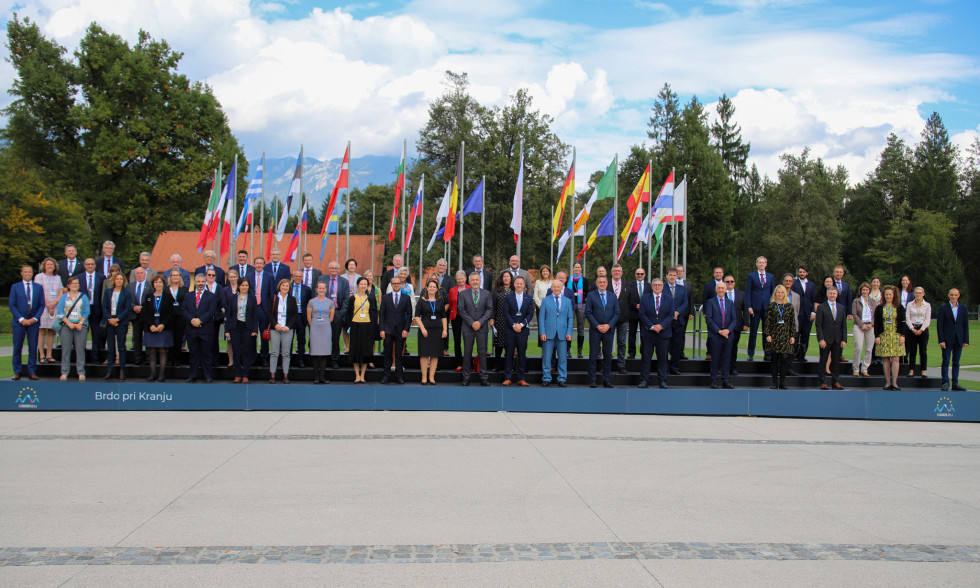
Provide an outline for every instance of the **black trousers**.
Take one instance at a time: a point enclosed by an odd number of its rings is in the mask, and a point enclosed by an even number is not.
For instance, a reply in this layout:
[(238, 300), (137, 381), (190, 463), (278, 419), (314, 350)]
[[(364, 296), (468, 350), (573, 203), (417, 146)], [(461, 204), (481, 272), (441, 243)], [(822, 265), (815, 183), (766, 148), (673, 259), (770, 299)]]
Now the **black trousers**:
[[(341, 335), (343, 331), (344, 319), (339, 313), (335, 313), (334, 319), (331, 323), (331, 363), (338, 363), (340, 355), (340, 347)], [(388, 349), (387, 337), (385, 340), (385, 349)], [(390, 367), (390, 363), (385, 364)], [(372, 344), (372, 349), (376, 349), (375, 348)]]
[(797, 338), (797, 346), (796, 359), (800, 361), (805, 360), (813, 322), (809, 320), (809, 315), (807, 315), (807, 320), (800, 319), (799, 324), (799, 328)]
[(672, 325), (672, 337), (670, 341), (670, 358), (669, 365), (670, 369), (674, 369), (679, 370), (681, 358), (682, 357), (686, 341), (686, 317), (679, 317)]
[(792, 360), (793, 354), (789, 353), (785, 354), (779, 353), (771, 353), (771, 373), (774, 382), (780, 385), (785, 384), (785, 380), (787, 376), (789, 365)]
[(462, 318), (458, 316), (450, 321), (453, 337), (454, 352), (457, 360), (457, 365), (462, 365)]
[(128, 324), (120, 322), (116, 327), (108, 323), (106, 324), (107, 354), (107, 370), (112, 371), (118, 352), (119, 364), (120, 369), (125, 369), (127, 357), (126, 352), (126, 340)]
[(639, 318), (630, 318), (628, 325), (628, 354), (630, 358), (636, 357), (636, 339), (640, 324)]
[(601, 333), (595, 328), (589, 328), (589, 343), (590, 347), (589, 354), (588, 374), (591, 382), (597, 382), (597, 364), (599, 360), (601, 348), (602, 373), (605, 381), (611, 382), (611, 371), (613, 351), (613, 345), (615, 338), (615, 328), (611, 328), (605, 333)]
[(133, 329), (132, 342), (132, 349), (134, 352), (134, 362), (138, 364), (142, 362), (143, 358), (143, 345), (142, 343), (144, 331), (143, 329), (144, 325), (142, 320), (137, 318), (130, 321)]
[(828, 342), (825, 348), (821, 349), (820, 354), (820, 363), (818, 367), (818, 378), (821, 384), (825, 383), (826, 373), (826, 363), (829, 356), (831, 367), (831, 383), (838, 383), (840, 370), (840, 360), (842, 349), (839, 342), (832, 343)]
[(730, 361), (729, 370), (736, 365), (738, 350), (738, 346), (743, 332), (739, 329), (735, 329), (730, 333), (729, 338), (732, 340), (730, 356)]
[[(529, 332), (529, 328), (522, 328), (520, 333), (514, 332), (512, 327), (505, 331), (505, 380), (521, 381), (525, 379), (526, 365), (526, 356)], [(516, 350), (517, 356), (516, 367), (514, 364), (514, 354)]]
[[(269, 319), (263, 309), (259, 308), (257, 313), (259, 333), (261, 334), (266, 329), (270, 327)], [(260, 354), (262, 358), (267, 359), (269, 358), (269, 341), (261, 338), (261, 336), (258, 338), (261, 340), (260, 347)]]
[(403, 352), (405, 343), (405, 339), (401, 336), (401, 332), (386, 332), (383, 340), (384, 368), (383, 376), (388, 377), (391, 373), (392, 362), (394, 361), (395, 373), (396, 378), (403, 377)]
[(628, 323), (625, 321), (621, 321), (616, 324), (615, 330), (616, 336), (617, 362), (620, 369), (626, 369), (626, 351), (628, 327)]
[(252, 336), (250, 331), (243, 329), (237, 329), (229, 333), (234, 355), (234, 365), (233, 370), (235, 377), (248, 378), (251, 365), (254, 362), (256, 351), (255, 337)]
[(296, 342), (296, 353), (299, 359), (303, 359), (307, 350), (307, 325), (304, 317), (297, 320), (297, 325), (294, 331), (294, 339)]
[(89, 329), (92, 343), (89, 358), (90, 361), (97, 362), (101, 361), (102, 352), (106, 346), (101, 335), (99, 326), (101, 322), (101, 315), (90, 315), (89, 322), (90, 327)]
[(908, 361), (910, 368), (914, 368), (916, 356), (918, 351), (920, 370), (923, 374), (927, 366), (927, 346), (929, 338), (929, 332), (928, 328), (923, 331), (921, 335), (915, 335), (910, 329), (906, 337), (906, 342), (908, 350)]
[(719, 378), (726, 383), (729, 383), (730, 371), (731, 352), (733, 344), (733, 339), (731, 335), (727, 338), (717, 335), (713, 335), (709, 334), (708, 341), (708, 349), (711, 354), (710, 373), (713, 382), (717, 382)]
[(212, 378), (212, 362), (213, 356), (210, 352), (213, 342), (213, 327), (208, 326), (197, 328), (189, 327), (186, 332), (187, 341), (190, 355), (190, 370), (189, 377), (196, 378), (202, 370), (203, 376), (208, 379)]
[(640, 380), (648, 383), (651, 375), (651, 363), (655, 350), (657, 359), (657, 372), (660, 383), (666, 383), (668, 372), (668, 351), (672, 340), (656, 335), (652, 337), (641, 337), (641, 357)]

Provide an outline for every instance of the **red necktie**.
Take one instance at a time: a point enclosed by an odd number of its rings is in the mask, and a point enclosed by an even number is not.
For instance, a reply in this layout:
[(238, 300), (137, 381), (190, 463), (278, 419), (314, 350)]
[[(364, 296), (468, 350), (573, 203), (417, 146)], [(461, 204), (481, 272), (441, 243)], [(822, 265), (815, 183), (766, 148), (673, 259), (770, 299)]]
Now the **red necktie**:
[(659, 319), (660, 300), (660, 296), (659, 295), (655, 297), (655, 309)]
[(199, 305), (201, 298), (201, 292), (198, 292), (196, 295), (196, 306), (200, 306)]
[(760, 278), (761, 284), (764, 288), (766, 282), (765, 279), (765, 274), (761, 272), (760, 273)]

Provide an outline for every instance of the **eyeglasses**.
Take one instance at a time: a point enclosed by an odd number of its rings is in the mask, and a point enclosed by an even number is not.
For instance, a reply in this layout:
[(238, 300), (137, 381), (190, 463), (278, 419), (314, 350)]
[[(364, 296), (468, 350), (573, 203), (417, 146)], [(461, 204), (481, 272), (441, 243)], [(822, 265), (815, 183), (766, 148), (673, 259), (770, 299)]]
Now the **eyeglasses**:
[(207, 273), (206, 276), (209, 277), (214, 277), (217, 275), (214, 273)]
[(734, 283), (734, 280), (724, 280), (724, 283)]
[(635, 274), (637, 277), (641, 277), (645, 276), (645, 273), (639, 272)]

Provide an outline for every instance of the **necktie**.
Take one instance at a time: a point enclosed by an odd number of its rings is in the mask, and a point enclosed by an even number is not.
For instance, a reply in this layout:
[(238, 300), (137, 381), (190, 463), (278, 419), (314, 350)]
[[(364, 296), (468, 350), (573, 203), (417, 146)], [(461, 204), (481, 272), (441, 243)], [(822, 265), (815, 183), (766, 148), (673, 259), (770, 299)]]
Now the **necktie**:
[(139, 305), (141, 300), (142, 300), (142, 283), (138, 283), (137, 285), (136, 292), (136, 305)]
[(394, 303), (397, 308), (399, 301), (399, 294), (397, 291), (394, 296)]
[(638, 294), (642, 296), (643, 292), (643, 283), (640, 281), (638, 281), (637, 284), (638, 290)]
[(477, 306), (479, 301), (479, 289), (474, 289), (473, 292), (473, 300), (474, 306)]
[(104, 275), (108, 275), (109, 273), (109, 269), (111, 265), (111, 258), (109, 258), (104, 260)]
[(672, 297), (676, 296), (675, 295), (675, 286), (671, 284), (670, 289)]
[(836, 309), (836, 303), (832, 302), (830, 303), (831, 307), (832, 315), (835, 321), (836, 321), (837, 314)]
[(765, 274), (762, 272), (760, 272), (760, 278), (761, 284), (764, 288), (766, 282), (765, 281)]
[(69, 276), (73, 273), (74, 265), (74, 261), (69, 261), (68, 266), (68, 270)]
[(87, 282), (87, 287), (90, 301), (92, 298), (94, 293), (93, 290), (93, 280), (91, 275), (88, 275)]
[(336, 278), (332, 276), (331, 281), (330, 294), (332, 298), (336, 298)]
[(301, 307), (301, 303), (300, 288), (298, 284), (294, 286), (294, 299), (295, 297), (297, 303), (297, 307), (300, 308)]
[(28, 306), (28, 315), (30, 315), (32, 311), (32, 292), (31, 283), (27, 281), (26, 286), (26, 290)]
[(273, 265), (273, 274), (276, 275), (278, 274), (278, 263), (277, 263)]
[(603, 308), (605, 308), (606, 304), (606, 296), (605, 292), (601, 292), (601, 297)]
[(732, 291), (729, 291), (727, 295), (729, 300), (733, 302), (734, 302), (733, 293)]
[(257, 304), (261, 304), (261, 273), (257, 271), (255, 275), (256, 281), (256, 291), (255, 295)]
[(840, 281), (837, 281), (837, 288), (839, 292), (842, 288), (842, 285)]
[(556, 308), (560, 314), (560, 297), (557, 295), (555, 295), (554, 298), (555, 300)]
[(722, 327), (723, 328), (725, 328), (726, 321), (725, 318), (726, 313), (725, 312), (725, 303), (724, 298), (719, 298), (719, 304), (721, 309)]
[(247, 273), (246, 268), (247, 267), (243, 265), (241, 266), (240, 267), (240, 275), (241, 277), (245, 277)]
[(659, 295), (655, 297), (655, 310), (659, 317), (660, 301), (660, 297)]
[(613, 283), (614, 287), (614, 291), (618, 299), (620, 292), (621, 282), (616, 281)]
[(310, 270), (306, 268), (305, 273), (304, 284), (308, 286), (310, 286)]
[(201, 292), (197, 292), (196, 297), (196, 306), (199, 306), (201, 298)]

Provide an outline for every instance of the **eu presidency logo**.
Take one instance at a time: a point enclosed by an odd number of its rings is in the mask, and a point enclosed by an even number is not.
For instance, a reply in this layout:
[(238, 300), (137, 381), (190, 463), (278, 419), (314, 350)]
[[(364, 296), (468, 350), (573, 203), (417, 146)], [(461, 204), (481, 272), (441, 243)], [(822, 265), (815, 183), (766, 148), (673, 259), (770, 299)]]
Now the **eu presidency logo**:
[(27, 409), (36, 409), (39, 405), (39, 399), (36, 391), (30, 387), (25, 387), (20, 390), (16, 399), (15, 402), (18, 408)]
[(955, 409), (952, 400), (948, 397), (944, 397), (939, 397), (939, 399), (934, 410), (935, 416), (940, 417), (944, 417), (946, 418), (955, 416)]

